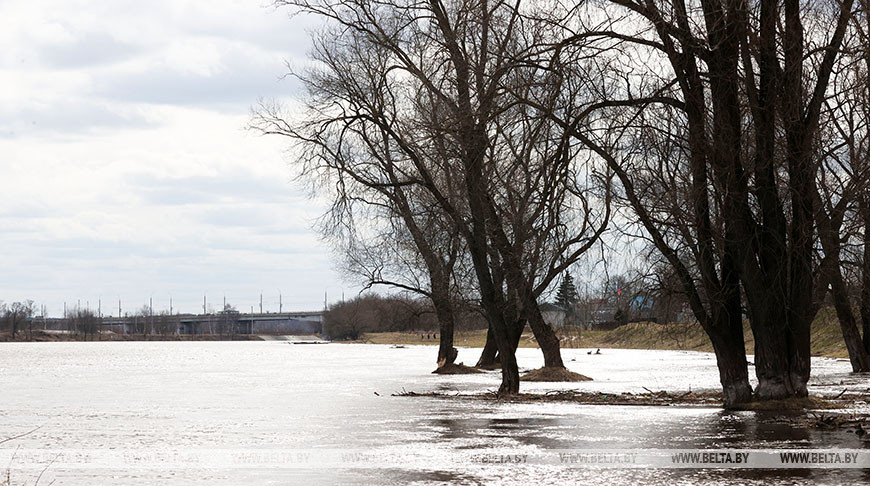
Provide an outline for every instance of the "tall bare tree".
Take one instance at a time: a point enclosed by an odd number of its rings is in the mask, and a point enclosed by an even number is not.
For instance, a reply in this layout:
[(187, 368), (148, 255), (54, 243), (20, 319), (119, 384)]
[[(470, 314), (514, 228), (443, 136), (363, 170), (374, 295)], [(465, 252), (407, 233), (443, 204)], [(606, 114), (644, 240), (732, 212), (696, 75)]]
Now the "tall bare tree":
[[(816, 218), (822, 253), (820, 265), (825, 288), (829, 285), (835, 308), (854, 372), (870, 371), (870, 297), (868, 264), (867, 229), (870, 223), (866, 196), (870, 190), (870, 89), (868, 82), (870, 46), (867, 35), (867, 9), (870, 4), (862, 0), (862, 8), (854, 13), (852, 35), (847, 37), (842, 48), (843, 54), (834, 67), (832, 86), (822, 114), (823, 124), (818, 138), (819, 172), (817, 177)], [(859, 320), (863, 328), (863, 341), (858, 329)]]
[(555, 22), (566, 28), (562, 41), (554, 43), (548, 69), (574, 68), (555, 79), (570, 88), (576, 81), (565, 76), (586, 80), (580, 97), (574, 92), (570, 110), (546, 110), (590, 149), (607, 160), (622, 185), (623, 196), (646, 235), (677, 272), (694, 313), (713, 342), (727, 406), (751, 400), (742, 335), (742, 301), (744, 297), (755, 340), (757, 386), (753, 396), (762, 400), (806, 395), (810, 368), (809, 344), (810, 324), (819, 307), (819, 283), (814, 250), (817, 166), (814, 148), (822, 107), (830, 86), (831, 77), (852, 13), (853, 1), (809, 4), (794, 0), (722, 0), (691, 2), (612, 0), (591, 7), (571, 9)]
[[(378, 196), (373, 208), (388, 206), (414, 237), (415, 222), (404, 215), (419, 215), (415, 209), (427, 204), (460, 235), (476, 277), (477, 288), (500, 355), (503, 374), (501, 393), (515, 393), (520, 384), (514, 353), (523, 322), (529, 320), (550, 365), (562, 367), (557, 338), (540, 317), (536, 297), (566, 266), (575, 253), (583, 253), (606, 227), (606, 223), (592, 224), (585, 218), (592, 214), (584, 196), (573, 184), (574, 150), (564, 131), (553, 132), (551, 121), (541, 116), (531, 124), (527, 118), (512, 116), (511, 107), (517, 105), (510, 89), (526, 89), (529, 78), (522, 79), (522, 52), (530, 47), (525, 36), (538, 34), (526, 26), (518, 3), (457, 1), (439, 2), (303, 1), (278, 2), (324, 17), (337, 27), (315, 44), (315, 56), (325, 69), (312, 71), (305, 79), (314, 96), (303, 130), (267, 113), (254, 119), (263, 132), (288, 134), (317, 149), (317, 156), (302, 156), (309, 164), (344, 174), (337, 191), (347, 193), (349, 185), (363, 186), (365, 194)], [(519, 143), (530, 130), (538, 130), (537, 145)], [(573, 223), (579, 230), (565, 231)], [(561, 210), (581, 208), (569, 214)]]

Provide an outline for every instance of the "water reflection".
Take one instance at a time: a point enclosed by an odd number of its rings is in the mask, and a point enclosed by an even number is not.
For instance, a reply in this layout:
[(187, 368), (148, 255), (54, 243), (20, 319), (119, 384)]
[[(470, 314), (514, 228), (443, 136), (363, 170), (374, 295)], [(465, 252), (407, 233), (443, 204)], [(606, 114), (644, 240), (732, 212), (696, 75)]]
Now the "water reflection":
[[(526, 450), (530, 447), (540, 451), (575, 449), (582, 450), (639, 449), (785, 449), (808, 448), (853, 449), (870, 448), (870, 442), (848, 431), (809, 429), (775, 414), (754, 412), (732, 412), (703, 408), (574, 406), (573, 413), (551, 418), (526, 417), (466, 418), (440, 418), (432, 420), (433, 430), (437, 431), (436, 442), (463, 441), (461, 448), (473, 451), (491, 449), (496, 441), (503, 446)], [(539, 479), (550, 481), (568, 478), (572, 481), (642, 482), (646, 484), (793, 484), (796, 480), (832, 481), (837, 484), (862, 483), (870, 480), (870, 471), (853, 469), (733, 470), (714, 470), (664, 469), (652, 475), (647, 471), (610, 469), (555, 471), (539, 467)], [(521, 415), (527, 407), (520, 405), (512, 411)], [(483, 473), (483, 478), (498, 479)], [(506, 413), (502, 410), (490, 413)]]

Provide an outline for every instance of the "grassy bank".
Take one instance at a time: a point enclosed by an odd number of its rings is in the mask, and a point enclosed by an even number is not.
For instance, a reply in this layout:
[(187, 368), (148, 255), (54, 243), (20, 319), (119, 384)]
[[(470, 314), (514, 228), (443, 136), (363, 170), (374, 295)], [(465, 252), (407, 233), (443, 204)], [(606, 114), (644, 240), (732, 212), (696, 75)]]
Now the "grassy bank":
[[(689, 350), (712, 352), (712, 348), (706, 335), (700, 325), (693, 323), (674, 323), (666, 325), (651, 323), (631, 323), (610, 331), (593, 330), (581, 331), (571, 328), (563, 328), (557, 329), (563, 348), (614, 348), (637, 349)], [(844, 344), (838, 321), (832, 309), (823, 309), (813, 324), (811, 342), (811, 352), (813, 356), (823, 356), (841, 358), (849, 358)], [(377, 344), (437, 345), (438, 341), (433, 335), (417, 332), (387, 332), (366, 334), (358, 341)], [(474, 347), (483, 347), (486, 336), (486, 330), (456, 332), (455, 337), (455, 346)], [(754, 354), (754, 339), (747, 323), (744, 328), (747, 354)], [(522, 337), (519, 347), (538, 347), (532, 333), (527, 331)]]

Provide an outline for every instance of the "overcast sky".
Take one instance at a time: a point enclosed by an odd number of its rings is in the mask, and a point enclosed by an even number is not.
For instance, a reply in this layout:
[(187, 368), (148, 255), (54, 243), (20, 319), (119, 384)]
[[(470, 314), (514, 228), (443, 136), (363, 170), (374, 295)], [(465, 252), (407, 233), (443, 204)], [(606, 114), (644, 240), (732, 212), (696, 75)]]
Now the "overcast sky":
[(299, 94), (297, 84), (281, 79), (285, 62), (303, 63), (309, 44), (304, 20), (288, 18), (288, 11), (263, 8), (264, 0), (120, 0), (62, 1), (4, 0), (0, 2), (0, 187), (0, 299), (8, 303), (28, 298), (46, 306), (50, 315), (61, 315), (64, 300), (70, 305), (102, 302), (103, 314), (117, 314), (119, 297), (125, 312), (132, 312), (153, 298), (155, 310), (168, 307), (171, 294), (175, 311), (200, 312), (204, 292), (210, 304), (219, 309), (223, 296), (242, 311), (249, 311), (263, 291), (265, 310), (277, 311), (279, 289), (283, 296), (284, 310), (322, 309), (325, 291), (336, 300), (343, 290), (353, 293), (330, 264), (330, 255), (309, 226), (322, 207), (291, 181), (282, 139), (261, 137), (244, 130), (251, 106), (260, 98), (291, 99)]

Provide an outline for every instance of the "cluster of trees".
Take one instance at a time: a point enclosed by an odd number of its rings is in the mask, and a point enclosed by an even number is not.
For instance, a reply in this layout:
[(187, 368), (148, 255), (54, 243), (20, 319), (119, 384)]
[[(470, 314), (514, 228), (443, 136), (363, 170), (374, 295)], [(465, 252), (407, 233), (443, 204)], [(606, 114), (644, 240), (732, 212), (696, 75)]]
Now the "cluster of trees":
[[(438, 364), (450, 361), (455, 301), (476, 300), (485, 313), (493, 343), (483, 353), (498, 354), (502, 368), (501, 393), (517, 393), (519, 380), (514, 354), (521, 330), (528, 323), (538, 339), (547, 366), (562, 366), (557, 339), (542, 319), (537, 301), (559, 275), (585, 255), (611, 225), (644, 242), (672, 277), (714, 345), (726, 406), (750, 401), (807, 395), (810, 324), (828, 292), (833, 297), (855, 369), (867, 369), (870, 350), (870, 279), (867, 228), (870, 223), (868, 107), (870, 56), (868, 0), (678, 0), (603, 0), (592, 2), (459, 0), (412, 2), (400, 0), (278, 0), (273, 3), (325, 18), (327, 26), (314, 36), (313, 67), (297, 75), (309, 90), (303, 115), (288, 115), (276, 104), (262, 103), (251, 124), (263, 133), (285, 135), (297, 142), (299, 175), (333, 203), (321, 228), (342, 257), (347, 271), (373, 285), (390, 285), (428, 297), (437, 314), (442, 337)], [(755, 338), (757, 389), (750, 389), (742, 330), (745, 309)]]
[(173, 335), (178, 333), (178, 317), (166, 310), (162, 310), (155, 313), (151, 305), (145, 303), (141, 308), (134, 313), (132, 317), (133, 321), (132, 332), (135, 334), (142, 334), (143, 336), (154, 335)]
[(27, 332), (32, 336), (32, 318), (35, 312), (35, 306), (33, 301), (29, 300), (21, 302), (15, 302), (8, 305), (0, 301), (0, 328), (10, 333), (13, 340), (19, 332)]
[[(362, 295), (347, 301), (332, 304), (324, 316), (323, 325), (323, 335), (331, 339), (342, 340), (347, 339), (351, 340), (358, 339), (361, 334), (372, 332), (439, 331), (439, 324), (435, 308), (428, 299), (417, 297)], [(485, 329), (488, 325), (479, 310), (454, 303), (453, 308), (458, 310), (454, 313), (455, 330)]]
[(100, 317), (92, 310), (85, 308), (77, 307), (67, 312), (65, 317), (66, 323), (66, 327), (68, 331), (79, 336), (86, 341), (88, 338), (92, 339), (101, 332)]

